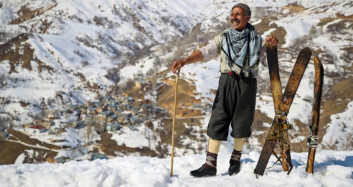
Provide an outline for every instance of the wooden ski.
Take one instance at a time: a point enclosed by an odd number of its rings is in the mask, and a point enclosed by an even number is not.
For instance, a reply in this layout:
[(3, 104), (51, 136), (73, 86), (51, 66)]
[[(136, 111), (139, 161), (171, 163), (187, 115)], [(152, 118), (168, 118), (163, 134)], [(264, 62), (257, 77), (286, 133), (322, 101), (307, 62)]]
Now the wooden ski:
[[(267, 45), (266, 47), (267, 57), (269, 72), (271, 88), (274, 105), (274, 111), (278, 111), (281, 98), (282, 98), (282, 88), (279, 73), (278, 62), (278, 58), (277, 47), (270, 47)], [(270, 136), (271, 135), (275, 134), (275, 132), (278, 128), (277, 122), (278, 121), (274, 120), (273, 121), (264, 145), (256, 167), (254, 171), (257, 174), (263, 175), (263, 173), (266, 167), (270, 157), (275, 147), (277, 141), (276, 137)]]
[(306, 171), (309, 173), (313, 173), (314, 167), (314, 162), (316, 150), (316, 148), (318, 144), (318, 134), (320, 115), (320, 110), (322, 91), (323, 84), (324, 72), (323, 66), (320, 60), (315, 55), (314, 60), (315, 74), (314, 93), (314, 97), (312, 113), (312, 121), (309, 127), (310, 129), (310, 135), (308, 139), (309, 148), (308, 153), (308, 158), (307, 162)]
[(266, 138), (265, 143), (260, 155), (259, 160), (255, 169), (254, 170), (255, 174), (263, 175), (270, 157), (274, 149), (278, 140), (280, 143), (281, 150), (282, 166), (284, 171), (288, 171), (288, 175), (290, 173), (292, 166), (290, 154), (290, 148), (288, 134), (288, 129), (290, 129), (290, 126), (287, 121), (287, 115), (303, 75), (311, 57), (311, 52), (310, 48), (304, 48), (299, 54), (288, 81), (285, 90), (282, 95), (282, 88), (279, 75), (277, 48), (275, 47), (267, 47), (267, 56), (271, 86), (272, 95), (274, 103), (275, 115), (274, 119), (268, 134)]
[(279, 140), (281, 144), (282, 167), (284, 171), (288, 171), (288, 175), (293, 167), (291, 161), (289, 139), (288, 134), (288, 130), (292, 127), (288, 123), (286, 119), (288, 113), (302, 78), (308, 64), (310, 60), (312, 54), (311, 49), (307, 47), (302, 50), (299, 54), (291, 74), (287, 83), (286, 88), (282, 96), (282, 102), (279, 107), (279, 113), (282, 113), (283, 122), (282, 129), (283, 133), (283, 137)]

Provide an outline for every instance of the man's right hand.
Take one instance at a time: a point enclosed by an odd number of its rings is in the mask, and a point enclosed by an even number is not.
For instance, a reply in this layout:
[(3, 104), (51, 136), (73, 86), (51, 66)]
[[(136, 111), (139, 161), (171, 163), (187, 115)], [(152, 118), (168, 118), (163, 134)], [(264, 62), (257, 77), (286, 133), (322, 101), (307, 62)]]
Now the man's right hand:
[(174, 73), (175, 73), (179, 70), (185, 65), (185, 61), (183, 60), (178, 60), (174, 61), (171, 67), (171, 71)]
[(195, 50), (191, 55), (181, 60), (178, 60), (174, 61), (171, 67), (171, 72), (172, 70), (174, 74), (175, 73), (181, 69), (185, 64), (188, 64), (196, 62), (202, 60), (204, 58), (200, 50)]

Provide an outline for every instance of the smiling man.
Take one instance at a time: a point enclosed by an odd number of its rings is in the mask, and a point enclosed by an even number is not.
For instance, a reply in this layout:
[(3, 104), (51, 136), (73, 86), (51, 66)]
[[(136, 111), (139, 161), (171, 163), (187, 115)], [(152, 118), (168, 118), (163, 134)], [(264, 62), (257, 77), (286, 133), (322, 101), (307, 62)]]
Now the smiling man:
[[(253, 25), (249, 23), (251, 16), (251, 11), (249, 7), (242, 3), (238, 3), (231, 8), (230, 19), (231, 27), (225, 32), (217, 36), (205, 46), (195, 51), (185, 59), (174, 61), (171, 68), (174, 73), (187, 64), (193, 63), (202, 60), (207, 61), (215, 57), (220, 54), (220, 76), (219, 85), (213, 105), (211, 118), (208, 125), (207, 134), (209, 136), (208, 147), (208, 151), (206, 157), (206, 161), (199, 169), (191, 171), (190, 174), (195, 177), (210, 176), (216, 175), (217, 157), (221, 143), (221, 141), (226, 141), (228, 136), (229, 126), (231, 123), (232, 130), (231, 135), (234, 139), (234, 149), (229, 161), (229, 167), (228, 171), (229, 175), (237, 174), (240, 170), (240, 159), (245, 139), (251, 135), (251, 126), (254, 119), (257, 85), (258, 68), (260, 61), (266, 66), (266, 56), (265, 49), (262, 38)], [(270, 35), (265, 41), (270, 45), (277, 47), (278, 39)]]

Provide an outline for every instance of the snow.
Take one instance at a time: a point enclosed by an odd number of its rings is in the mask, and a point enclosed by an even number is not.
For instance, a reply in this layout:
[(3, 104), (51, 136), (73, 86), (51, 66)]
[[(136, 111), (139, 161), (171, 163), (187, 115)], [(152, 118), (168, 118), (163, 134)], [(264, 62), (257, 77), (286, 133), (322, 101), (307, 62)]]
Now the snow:
[(149, 70), (153, 70), (154, 67), (156, 67), (154, 63), (155, 63), (154, 59), (149, 58), (145, 58), (143, 59), (142, 59), (137, 63), (134, 65), (130, 65), (126, 66), (120, 70), (120, 77), (124, 80), (134, 79), (134, 75), (139, 74), (146, 76)]
[(353, 117), (352, 118), (353, 110), (353, 102), (349, 102), (344, 112), (337, 114), (331, 115), (331, 122), (327, 124), (327, 131), (322, 141), (322, 145), (332, 145), (336, 147), (336, 149), (345, 150), (352, 150), (353, 148), (353, 142), (352, 144), (353, 136), (353, 127), (352, 123)]
[(218, 84), (218, 80), (220, 75), (219, 70), (219, 61), (217, 60), (210, 60), (210, 61), (202, 63), (197, 63), (188, 65), (188, 67), (182, 69), (180, 76), (188, 80), (193, 80), (196, 87), (197, 92), (201, 94), (201, 97), (205, 97), (210, 99), (213, 100), (214, 96), (211, 92), (212, 89), (217, 91)]
[(136, 130), (132, 130), (128, 128), (124, 127), (123, 128), (123, 133), (117, 133), (113, 134), (112, 139), (116, 141), (118, 145), (124, 145), (127, 147), (137, 148), (148, 147), (152, 149), (154, 149), (155, 145), (152, 146), (150, 143), (151, 141), (154, 142), (154, 140), (147, 138), (153, 138), (146, 135), (151, 134), (152, 134), (150, 129), (146, 128), (141, 128), (141, 126), (139, 127), (137, 127)]
[(114, 186), (201, 186), (353, 186), (353, 151), (321, 151), (316, 153), (316, 160), (314, 168), (314, 174), (309, 174), (305, 172), (307, 157), (307, 153), (292, 153), (292, 162), (294, 167), (289, 175), (282, 171), (281, 165), (277, 163), (272, 167), (276, 158), (272, 156), (267, 167), (271, 167), (265, 170), (264, 176), (256, 176), (253, 172), (259, 156), (259, 152), (253, 152), (243, 153), (241, 160), (242, 164), (241, 172), (237, 175), (233, 176), (228, 176), (227, 172), (228, 166), (229, 152), (222, 147), (218, 159), (218, 172), (215, 177), (199, 178), (195, 178), (189, 175), (190, 171), (196, 169), (202, 165), (206, 155), (189, 155), (174, 158), (173, 168), (173, 177), (170, 177), (170, 170), (171, 162), (170, 158), (160, 159), (161, 158), (131, 156), (127, 157), (116, 157), (112, 159), (105, 160), (85, 161), (72, 161), (62, 164), (51, 164), (47, 163), (39, 164), (22, 164), (6, 165), (0, 166), (0, 184), (7, 187), (18, 186), (36, 187), (47, 186), (78, 186), (76, 187), (99, 186), (107, 187)]
[(289, 43), (290, 44), (296, 39), (302, 36), (307, 35), (310, 29), (313, 25), (307, 22), (302, 19), (298, 19), (288, 18), (291, 20), (281, 20), (282, 23), (281, 24), (285, 29), (287, 31), (286, 38), (285, 36), (286, 44), (282, 46), (285, 47), (289, 47)]
[(16, 159), (15, 163), (13, 164), (22, 164), (25, 158), (25, 153), (23, 153), (19, 155)]

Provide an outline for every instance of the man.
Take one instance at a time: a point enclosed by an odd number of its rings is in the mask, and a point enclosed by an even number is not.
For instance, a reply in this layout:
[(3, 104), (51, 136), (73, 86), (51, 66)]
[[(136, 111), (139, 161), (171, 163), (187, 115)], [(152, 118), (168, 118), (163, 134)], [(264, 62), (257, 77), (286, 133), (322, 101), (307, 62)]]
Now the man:
[[(265, 45), (262, 45), (263, 41), (260, 35), (252, 25), (248, 23), (251, 17), (251, 11), (249, 7), (242, 2), (233, 6), (231, 10), (230, 17), (231, 27), (224, 33), (217, 36), (206, 45), (200, 49), (195, 51), (185, 59), (174, 61), (171, 68), (174, 73), (187, 64), (193, 63), (202, 60), (207, 61), (221, 54), (220, 59), (220, 70), (221, 74), (219, 82), (219, 85), (213, 105), (211, 118), (208, 125), (207, 134), (209, 136), (208, 149), (206, 157), (206, 162), (198, 169), (190, 172), (191, 175), (197, 177), (216, 175), (217, 155), (222, 141), (226, 141), (229, 129), (229, 124), (233, 125), (231, 136), (234, 137), (234, 149), (229, 162), (230, 165), (228, 171), (230, 175), (237, 174), (240, 170), (240, 164), (241, 152), (245, 141), (251, 134), (251, 127), (254, 117), (256, 97), (258, 69), (260, 60), (265, 62)], [(278, 41), (274, 36), (269, 36), (265, 41), (270, 45), (277, 46)]]

